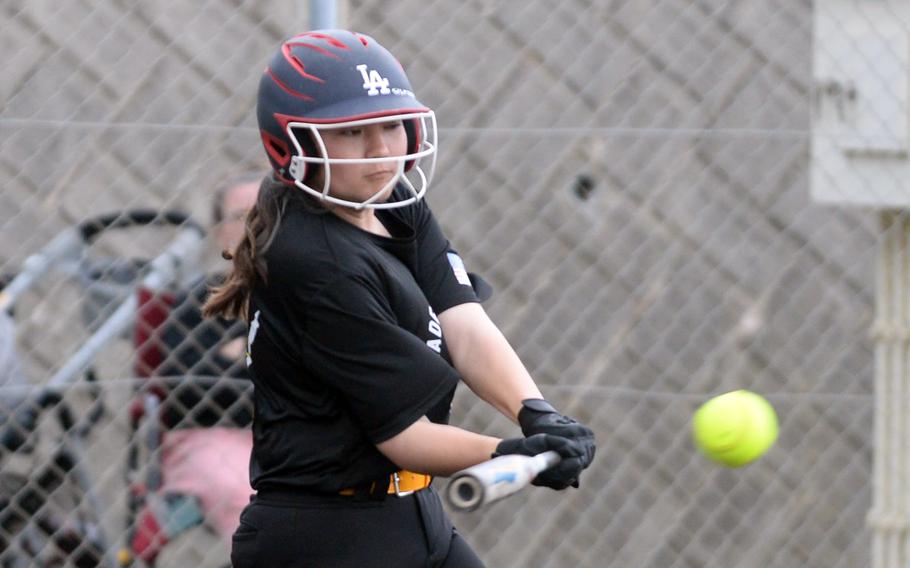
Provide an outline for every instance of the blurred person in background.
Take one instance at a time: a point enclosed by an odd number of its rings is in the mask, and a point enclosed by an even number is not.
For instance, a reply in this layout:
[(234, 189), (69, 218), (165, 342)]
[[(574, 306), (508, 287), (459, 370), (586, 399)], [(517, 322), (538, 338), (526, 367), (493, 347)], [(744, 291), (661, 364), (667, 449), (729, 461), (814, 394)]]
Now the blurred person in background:
[[(246, 329), (242, 322), (203, 318), (201, 308), (212, 287), (224, 279), (224, 274), (216, 274), (201, 279), (187, 292), (176, 297), (168, 318), (157, 331), (164, 359), (152, 375), (164, 377), (182, 377), (176, 383), (168, 383), (169, 392), (162, 403), (162, 418), (167, 429), (161, 448), (163, 484), (159, 492), (165, 501), (148, 507), (140, 514), (133, 544), (134, 552), (147, 561), (152, 561), (167, 542), (181, 532), (205, 520), (227, 544), (239, 521), (240, 512), (250, 499), (249, 464), (252, 441), (249, 427), (252, 421), (252, 403), (249, 393), (249, 376), (245, 365)], [(229, 257), (243, 236), (246, 215), (255, 203), (263, 173), (249, 173), (228, 179), (216, 189), (212, 203), (212, 233), (223, 256)]]
[[(257, 108), (261, 137), (275, 172), (265, 181), (234, 256), (233, 271), (206, 303), (206, 314), (245, 319), (249, 324), (249, 366), (255, 390), (251, 479), (257, 494), (243, 512), (231, 548), (234, 568), (261, 566), (289, 568), (415, 567), (478, 568), (484, 564), (449, 521), (431, 481), (503, 454), (535, 455), (549, 449), (560, 453), (562, 462), (539, 475), (534, 483), (559, 490), (575, 486), (596, 452), (593, 432), (546, 402), (521, 361), (479, 303), (487, 295), (476, 277), (472, 280), (423, 199), (435, 164), (435, 116), (417, 100), (398, 60), (370, 37), (345, 30), (323, 30), (292, 37), (277, 50), (260, 79)], [(456, 385), (462, 380), (479, 396), (521, 427), (523, 436), (504, 440), (447, 425)]]

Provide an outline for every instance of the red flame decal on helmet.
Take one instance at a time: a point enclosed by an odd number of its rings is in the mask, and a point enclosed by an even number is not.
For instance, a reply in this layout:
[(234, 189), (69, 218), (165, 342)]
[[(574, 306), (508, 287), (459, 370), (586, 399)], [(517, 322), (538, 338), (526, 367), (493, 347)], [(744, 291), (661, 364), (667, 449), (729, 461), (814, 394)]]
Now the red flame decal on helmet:
[(310, 43), (293, 41), (290, 41), (285, 44), (285, 46), (290, 47), (296, 47), (294, 46), (304, 47), (315, 51), (325, 56), (330, 57), (336, 59), (341, 59), (340, 56), (326, 49), (316, 45)]
[(274, 73), (271, 68), (267, 68), (266, 72), (275, 83), (283, 90), (289, 94), (296, 97), (301, 98), (308, 101), (314, 101), (314, 98), (307, 95), (299, 92), (293, 89), (280, 80)]
[(364, 36), (356, 32), (352, 32), (352, 33), (361, 43), (364, 47), (369, 47), (367, 38)]
[(329, 35), (316, 32), (307, 32), (293, 37), (290, 41), (306, 38), (312, 38), (324, 40), (333, 47), (346, 50), (349, 49), (347, 45), (339, 40)]
[(290, 161), (291, 157), (287, 143), (264, 130), (260, 130), (260, 134), (265, 148), (270, 157), (277, 163), (283, 167), (287, 166)]
[(284, 44), (281, 49), (285, 58), (298, 73), (305, 78), (320, 83), (324, 83), (325, 81), (319, 77), (311, 74), (306, 71), (303, 62), (291, 52), (290, 44)]

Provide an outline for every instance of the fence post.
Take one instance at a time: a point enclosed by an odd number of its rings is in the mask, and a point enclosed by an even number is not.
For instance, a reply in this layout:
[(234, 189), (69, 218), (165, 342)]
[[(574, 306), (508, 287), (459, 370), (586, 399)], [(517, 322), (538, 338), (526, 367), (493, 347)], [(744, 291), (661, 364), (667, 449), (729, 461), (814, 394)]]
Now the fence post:
[(337, 13), (335, 0), (310, 0), (309, 5), (309, 29), (331, 29), (337, 27)]

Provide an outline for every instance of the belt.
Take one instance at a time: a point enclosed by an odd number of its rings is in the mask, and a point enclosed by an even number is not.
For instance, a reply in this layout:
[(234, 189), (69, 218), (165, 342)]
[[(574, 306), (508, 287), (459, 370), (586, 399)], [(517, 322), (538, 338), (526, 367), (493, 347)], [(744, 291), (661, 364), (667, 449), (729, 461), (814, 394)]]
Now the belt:
[[(393, 494), (399, 497), (412, 494), (416, 491), (429, 487), (432, 481), (432, 476), (404, 470), (390, 474), (388, 486), (385, 492), (387, 494)], [(362, 490), (371, 495), (382, 491), (381, 487), (385, 480), (379, 481), (374, 481), (370, 486), (368, 491)], [(354, 488), (350, 488), (339, 491), (339, 495), (352, 496), (357, 494), (358, 490)]]

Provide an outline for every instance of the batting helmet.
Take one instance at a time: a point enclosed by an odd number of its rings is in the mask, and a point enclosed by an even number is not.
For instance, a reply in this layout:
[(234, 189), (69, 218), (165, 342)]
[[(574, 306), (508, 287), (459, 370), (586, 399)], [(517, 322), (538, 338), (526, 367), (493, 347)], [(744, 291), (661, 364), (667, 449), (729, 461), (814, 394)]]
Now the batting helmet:
[[(436, 125), (434, 113), (416, 99), (403, 68), (394, 56), (371, 37), (345, 30), (320, 30), (305, 33), (288, 39), (273, 56), (260, 80), (257, 104), (258, 122), (262, 141), (271, 164), (278, 177), (325, 201), (354, 208), (389, 208), (407, 205), (423, 197), (432, 179), (436, 156)], [(408, 139), (407, 155), (382, 158), (336, 159), (328, 157), (320, 130), (328, 128), (349, 128), (392, 120), (402, 120)], [(395, 161), (398, 173), (385, 187), (363, 202), (348, 201), (329, 195), (330, 165), (336, 164), (379, 162)], [(373, 202), (399, 181), (410, 191), (410, 197), (394, 202)], [(326, 172), (322, 189), (311, 188), (313, 168), (309, 165), (321, 165)], [(430, 160), (426, 173), (420, 164), (424, 157)], [(418, 182), (417, 188), (409, 176)]]

